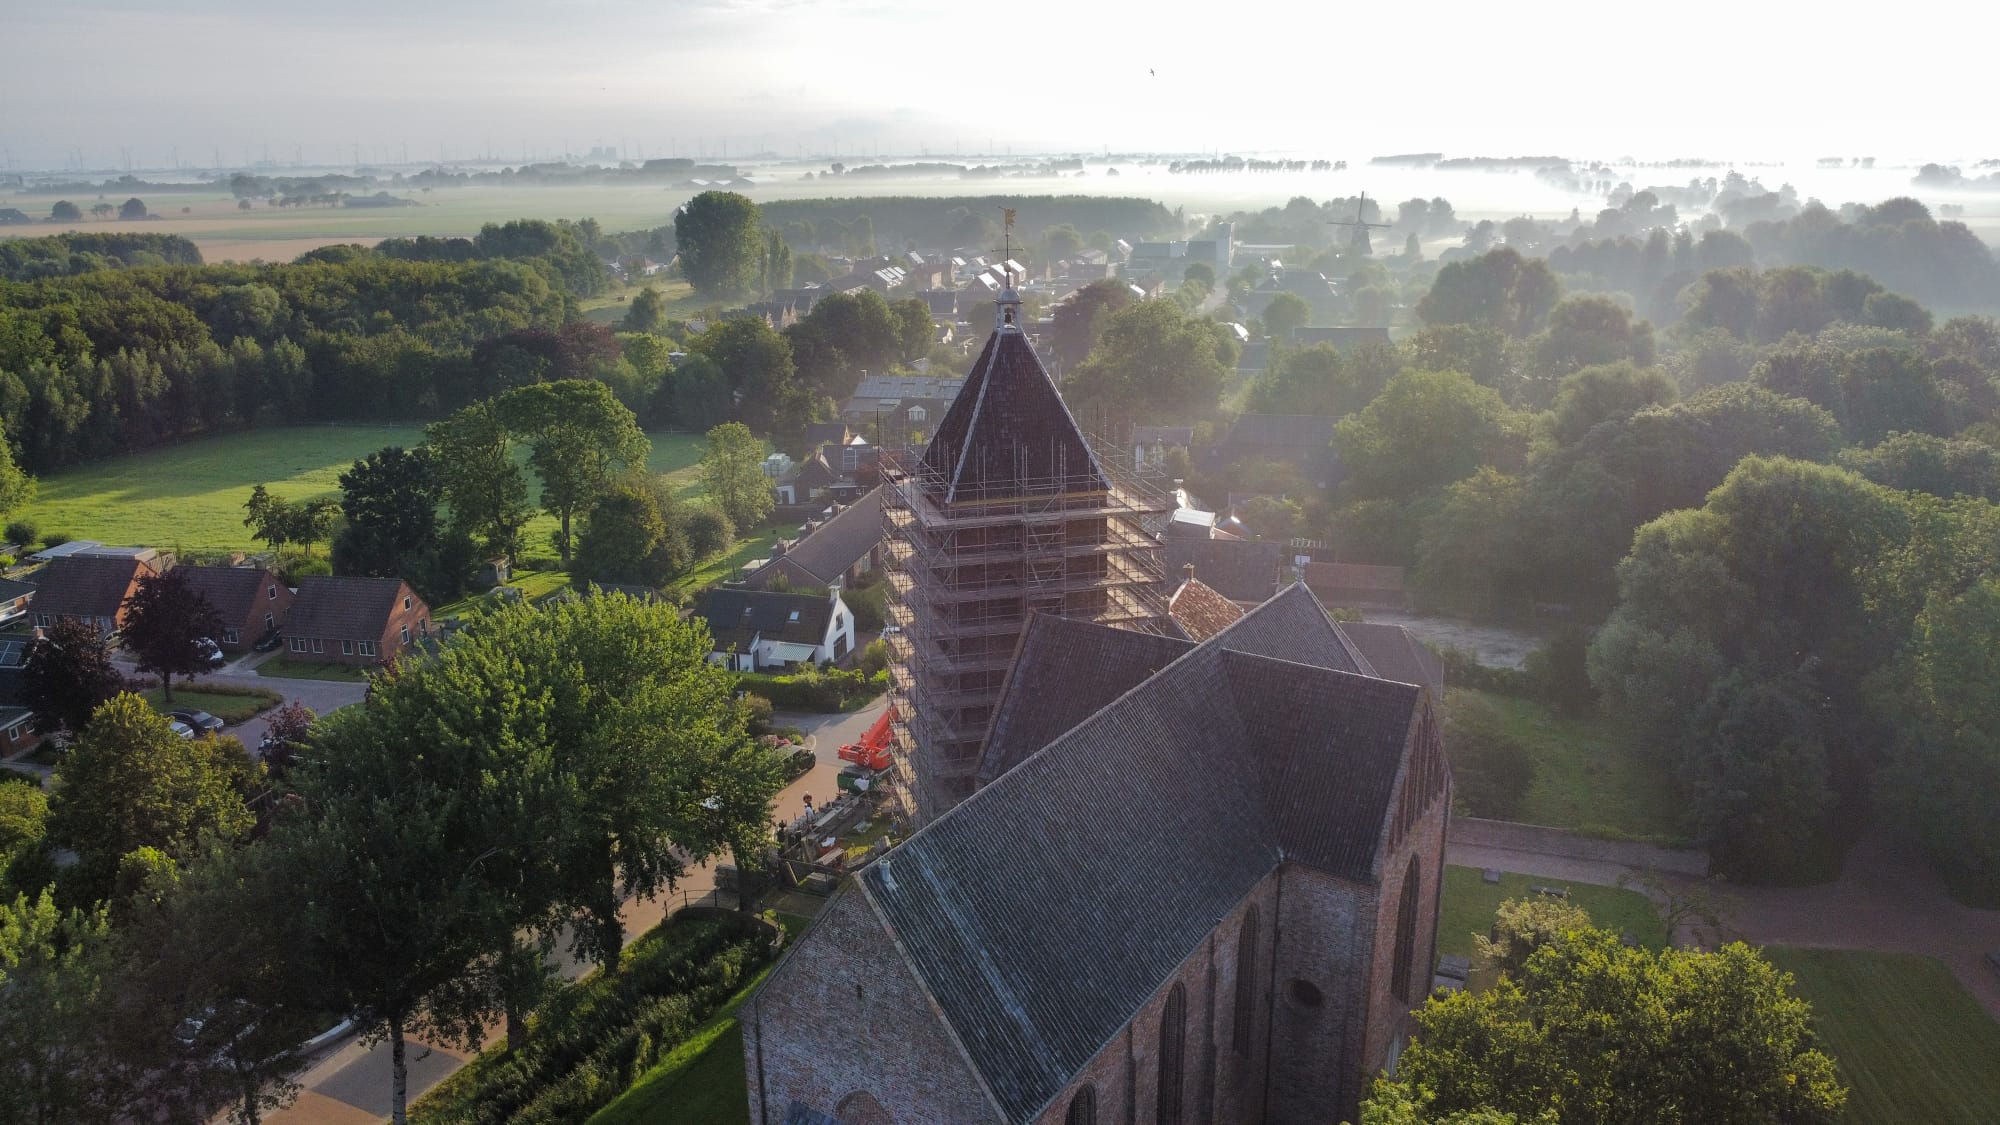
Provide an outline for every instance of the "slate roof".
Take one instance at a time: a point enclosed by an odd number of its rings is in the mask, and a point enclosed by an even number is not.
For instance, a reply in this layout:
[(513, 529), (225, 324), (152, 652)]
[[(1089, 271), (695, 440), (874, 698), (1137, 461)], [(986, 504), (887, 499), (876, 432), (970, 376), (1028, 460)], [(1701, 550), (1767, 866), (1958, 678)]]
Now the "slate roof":
[(1198, 578), (1206, 585), (1233, 601), (1258, 605), (1271, 597), (1277, 589), (1283, 563), (1282, 546), (1276, 542), (1235, 539), (1199, 539), (1168, 536), (1162, 542), (1162, 558), (1169, 574), (1179, 574), (1187, 564), (1194, 564)]
[(977, 774), (980, 785), (988, 784), (1188, 651), (1193, 645), (1178, 637), (1149, 634), (1039, 613), (1031, 615), (1020, 641), (983, 748)]
[(298, 638), (368, 639), (375, 640), (381, 637), (405, 590), (404, 582), (396, 578), (310, 576), (302, 578), (284, 627), (287, 636)]
[[(1037, 614), (1031, 615), (998, 700), (977, 773), (981, 785), (994, 780), (1194, 647), (1181, 636), (1163, 636)], [(1219, 634), (1232, 649), (1369, 675), (1375, 671), (1303, 585), (1296, 585), (1236, 619)]]
[(38, 591), (38, 587), (32, 583), (4, 578), (0, 578), (0, 603), (9, 603), (24, 596), (32, 598)]
[(922, 465), (939, 480), (940, 499), (948, 502), (1024, 494), (1105, 491), (1110, 485), (1035, 351), (1017, 325), (995, 328), (959, 393), (932, 436)]
[(749, 585), (763, 586), (782, 560), (816, 578), (818, 585), (830, 585), (881, 542), (884, 534), (881, 491), (878, 485), (797, 542), (787, 551), (748, 577)]
[(823, 595), (782, 593), (761, 590), (715, 587), (703, 593), (693, 612), (708, 623), (716, 652), (746, 652), (760, 635), (764, 640), (817, 645), (824, 643), (832, 612), (832, 598)]
[(1403, 626), (1385, 623), (1344, 622), (1339, 626), (1367, 659), (1381, 678), (1426, 686), (1431, 690), (1434, 702), (1442, 704), (1445, 687), (1445, 673), (1442, 661)]
[(1192, 575), (1190, 567), (1190, 573), (1170, 597), (1168, 604), (1168, 617), (1186, 639), (1198, 643), (1210, 639), (1244, 616), (1245, 610)]
[(860, 872), (859, 885), (1010, 1121), (1032, 1120), (1263, 878), (1288, 858), (1354, 881), (1374, 882), (1376, 853), (1411, 733), (1422, 718), (1420, 690), (1327, 667), (1260, 656), (1231, 646), (1291, 638), (1294, 648), (1346, 653), (1348, 647), (1307, 591), (1295, 587), (1144, 681)]
[(250, 608), (252, 603), (267, 600), (266, 586), (279, 580), (262, 567), (233, 567), (185, 565), (175, 569), (186, 576), (189, 586), (201, 594), (228, 621), (240, 620)]
[(1402, 567), (1346, 563), (1312, 562), (1305, 569), (1305, 580), (1316, 592), (1323, 589), (1368, 590), (1397, 595), (1404, 593), (1404, 572)]
[(36, 594), (33, 602), (34, 612), (62, 616), (115, 618), (138, 576), (154, 573), (152, 566), (131, 558), (79, 556), (53, 559), (35, 575)]
[(1335, 434), (1336, 418), (1311, 415), (1277, 415), (1243, 414), (1231, 427), (1224, 444), (1234, 450), (1257, 447), (1318, 448), (1329, 446)]
[(819, 449), (797, 467), (790, 480), (801, 498), (805, 497), (812, 488), (829, 488), (839, 481), (839, 475), (827, 461), (823, 449)]

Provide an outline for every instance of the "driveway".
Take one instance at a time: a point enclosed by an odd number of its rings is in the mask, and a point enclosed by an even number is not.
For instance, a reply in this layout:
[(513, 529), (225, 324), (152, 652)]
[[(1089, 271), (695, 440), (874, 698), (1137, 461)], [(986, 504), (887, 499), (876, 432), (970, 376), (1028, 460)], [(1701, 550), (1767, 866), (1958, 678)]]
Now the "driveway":
[[(194, 677), (196, 682), (269, 690), (282, 694), (286, 703), (299, 702), (319, 715), (362, 701), (366, 690), (365, 682), (314, 680), (259, 676), (254, 670), (264, 662), (279, 658), (279, 653), (247, 654), (227, 663), (217, 672)], [(222, 733), (238, 738), (254, 755), (268, 727), (268, 718), (273, 708), (241, 723), (226, 727)], [(114, 656), (114, 664), (123, 675), (137, 676), (136, 667), (121, 656)], [(187, 681), (177, 679), (177, 687)]]
[[(296, 1103), (263, 1118), (273, 1125), (319, 1125), (326, 1122), (377, 1121), (388, 1116), (391, 1072), (387, 1041), (366, 1045), (352, 1038), (318, 1058), (300, 1077), (301, 1093)], [(815, 807), (822, 806), (837, 793), (836, 778), (843, 764), (836, 758), (839, 746), (857, 741), (886, 706), (886, 700), (878, 700), (856, 713), (835, 715), (774, 714), (774, 725), (795, 727), (805, 732), (817, 759), (813, 769), (784, 788), (774, 801), (773, 818), (788, 820), (803, 810), (805, 797), (811, 794)], [(712, 863), (692, 868), (673, 891), (650, 900), (627, 900), (621, 912), (628, 942), (659, 924), (671, 912), (714, 892)], [(468, 1053), (410, 1041), (409, 1098), (411, 1102), (468, 1062)], [(574, 963), (559, 953), (565, 975), (574, 980), (590, 967)], [(319, 681), (264, 680), (260, 684), (315, 684)]]

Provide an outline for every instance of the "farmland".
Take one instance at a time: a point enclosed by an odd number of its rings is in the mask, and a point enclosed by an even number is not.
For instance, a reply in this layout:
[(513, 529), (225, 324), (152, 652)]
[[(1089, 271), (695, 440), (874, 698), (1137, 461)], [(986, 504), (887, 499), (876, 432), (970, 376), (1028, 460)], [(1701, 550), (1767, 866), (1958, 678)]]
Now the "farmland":
[[(57, 472), (42, 478), (37, 500), (15, 516), (35, 523), (41, 531), (121, 545), (151, 545), (191, 553), (255, 549), (244, 522), (244, 503), (254, 485), (264, 483), (275, 496), (292, 501), (338, 493), (337, 477), (355, 460), (386, 445), (412, 446), (422, 440), (421, 427), (410, 426), (329, 426), (270, 428), (188, 442)], [(671, 476), (683, 498), (699, 492), (698, 465), (702, 440), (698, 434), (651, 434), (653, 445), (648, 468)], [(527, 543), (537, 552), (545, 551), (555, 520), (542, 514), (527, 528)]]

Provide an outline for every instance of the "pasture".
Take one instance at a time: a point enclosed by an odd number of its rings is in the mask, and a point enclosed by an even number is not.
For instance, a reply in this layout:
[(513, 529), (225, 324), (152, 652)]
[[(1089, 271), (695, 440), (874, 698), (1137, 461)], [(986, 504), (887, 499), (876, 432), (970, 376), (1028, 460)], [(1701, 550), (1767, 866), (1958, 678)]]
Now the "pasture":
[[(275, 496), (292, 501), (339, 494), (338, 477), (352, 462), (385, 445), (413, 446), (423, 439), (420, 426), (342, 425), (270, 428), (196, 440), (56, 472), (41, 478), (38, 499), (13, 517), (34, 522), (41, 531), (118, 545), (146, 545), (174, 549), (183, 554), (259, 549), (243, 522), (245, 502), (255, 484), (264, 483)], [(655, 433), (648, 468), (669, 475), (683, 497), (699, 493), (698, 463), (704, 439), (695, 434)], [(538, 515), (525, 531), (528, 548), (537, 555), (547, 553), (555, 521), (546, 515)]]

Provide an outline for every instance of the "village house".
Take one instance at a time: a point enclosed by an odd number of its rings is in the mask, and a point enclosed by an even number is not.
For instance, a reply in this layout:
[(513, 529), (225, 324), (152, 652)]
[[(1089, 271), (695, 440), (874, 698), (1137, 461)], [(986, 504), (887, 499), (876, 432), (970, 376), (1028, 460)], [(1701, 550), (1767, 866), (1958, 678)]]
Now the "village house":
[(781, 580), (793, 588), (847, 586), (878, 565), (884, 529), (880, 487), (869, 491), (792, 542), (780, 544), (782, 549), (745, 580), (752, 589), (767, 589)]
[(127, 614), (125, 602), (136, 591), (140, 578), (159, 573), (151, 563), (137, 557), (106, 557), (80, 554), (54, 559), (34, 576), (36, 588), (30, 613), (36, 626), (47, 629), (63, 619), (80, 620), (95, 627), (106, 636), (122, 630)]
[(391, 660), (430, 637), (430, 608), (399, 578), (384, 578), (315, 576), (302, 579), (285, 625), (285, 658), (292, 661), (366, 666)]
[(800, 665), (837, 661), (855, 648), (853, 616), (835, 587), (824, 594), (788, 593), (733, 587), (714, 587), (702, 594), (691, 616), (705, 620), (711, 633), (713, 649), (708, 660), (741, 672), (782, 671)]
[(230, 567), (187, 565), (176, 569), (186, 577), (191, 588), (203, 596), (223, 620), (222, 634), (214, 639), (225, 652), (244, 652), (283, 626), (295, 596), (279, 576), (264, 567)]

